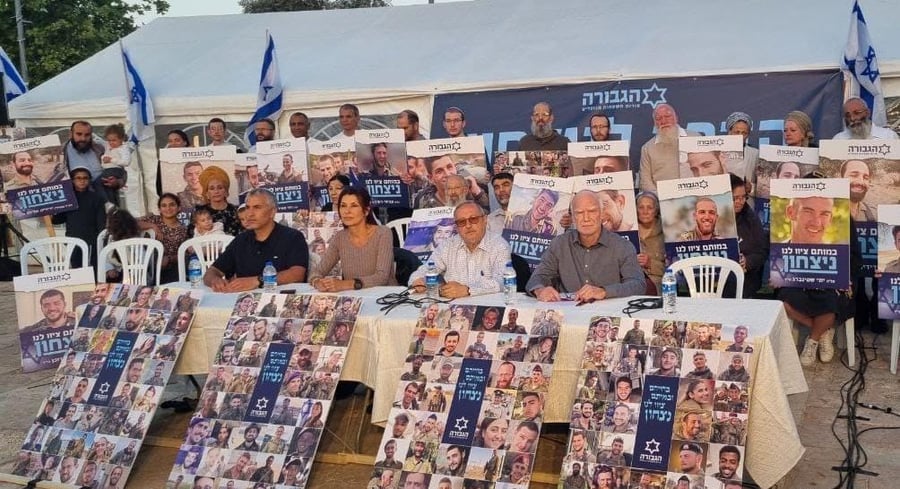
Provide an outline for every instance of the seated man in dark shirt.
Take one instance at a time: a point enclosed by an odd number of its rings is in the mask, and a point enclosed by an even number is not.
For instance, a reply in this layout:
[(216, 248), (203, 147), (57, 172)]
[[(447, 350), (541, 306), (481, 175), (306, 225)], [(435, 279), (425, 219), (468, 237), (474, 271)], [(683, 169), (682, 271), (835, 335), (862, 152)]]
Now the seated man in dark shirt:
[(226, 248), (204, 275), (204, 284), (217, 292), (239, 292), (262, 287), (262, 273), (267, 261), (271, 261), (277, 272), (277, 284), (283, 284), (303, 282), (308, 268), (308, 249), (304, 236), (298, 231), (275, 222), (276, 202), (274, 195), (270, 191), (263, 189), (255, 189), (248, 192), (245, 202), (247, 208), (244, 221), (247, 230), (236, 237)]

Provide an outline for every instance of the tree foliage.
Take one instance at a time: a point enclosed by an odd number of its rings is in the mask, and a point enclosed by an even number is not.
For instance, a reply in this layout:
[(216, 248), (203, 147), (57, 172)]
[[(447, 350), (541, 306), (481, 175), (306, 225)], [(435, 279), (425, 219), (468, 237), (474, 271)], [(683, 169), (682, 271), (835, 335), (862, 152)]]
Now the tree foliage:
[(375, 7), (383, 7), (390, 6), (390, 0), (240, 0), (239, 4), (242, 8), (244, 13), (257, 13), (314, 10), (341, 9)]
[[(75, 65), (135, 30), (135, 16), (151, 13), (164, 14), (170, 5), (164, 0), (36, 0), (22, 0), (22, 13), (25, 20), (26, 59), (29, 76), (29, 86), (33, 87)], [(0, 44), (18, 65), (18, 47), (13, 0), (0, 0)]]

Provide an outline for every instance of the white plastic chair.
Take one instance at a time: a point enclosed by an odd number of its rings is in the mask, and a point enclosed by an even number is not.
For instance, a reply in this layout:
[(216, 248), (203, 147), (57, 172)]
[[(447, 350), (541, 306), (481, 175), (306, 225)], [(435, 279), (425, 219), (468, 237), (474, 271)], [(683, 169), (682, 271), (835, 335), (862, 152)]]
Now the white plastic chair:
[(676, 261), (670, 267), (674, 274), (683, 273), (689, 288), (690, 296), (697, 298), (722, 298), (727, 278), (732, 272), (736, 279), (736, 297), (741, 300), (744, 281), (744, 272), (737, 262), (725, 258), (709, 256), (699, 256)]
[(183, 282), (187, 281), (186, 272), (187, 254), (189, 248), (193, 248), (194, 252), (197, 256), (200, 262), (202, 275), (210, 265), (211, 266), (221, 253), (234, 238), (232, 235), (224, 234), (215, 234), (188, 239), (180, 245), (177, 253), (178, 263), (179, 281)]
[(49, 237), (34, 240), (24, 244), (20, 250), (21, 275), (26, 277), (29, 273), (28, 266), (29, 257), (33, 256), (42, 267), (44, 273), (61, 271), (70, 269), (72, 256), (75, 249), (81, 249), (81, 266), (85, 267), (90, 266), (90, 256), (87, 243), (81, 239), (73, 237)]
[[(98, 250), (102, 250), (108, 243), (109, 238), (107, 229), (102, 229), (98, 235), (96, 245)], [(147, 229), (140, 232), (145, 238), (155, 239), (156, 235), (155, 230), (151, 229)]]
[[(113, 242), (100, 250), (98, 257), (97, 282), (106, 283), (106, 272), (112, 268), (109, 259), (110, 254), (116, 253), (122, 265), (122, 282), (127, 284), (142, 285), (159, 285), (162, 259), (164, 251), (162, 243), (154, 239), (146, 238), (131, 238)], [(153, 283), (149, 284), (148, 269), (152, 266), (156, 274), (152, 277)]]
[(399, 247), (403, 248), (409, 224), (411, 220), (410, 218), (400, 218), (388, 222), (386, 226), (392, 230), (398, 239)]

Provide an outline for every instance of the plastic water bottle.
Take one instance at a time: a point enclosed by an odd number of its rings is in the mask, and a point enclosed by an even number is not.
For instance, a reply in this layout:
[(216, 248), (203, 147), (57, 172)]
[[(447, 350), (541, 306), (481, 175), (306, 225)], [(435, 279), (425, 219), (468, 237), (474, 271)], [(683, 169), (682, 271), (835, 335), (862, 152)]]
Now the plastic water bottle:
[(198, 288), (200, 285), (202, 277), (201, 269), (201, 265), (200, 261), (196, 255), (192, 255), (192, 256), (189, 262), (188, 271), (188, 275), (191, 287), (192, 288)]
[(427, 261), (427, 268), (425, 276), (426, 293), (428, 298), (439, 299), (439, 274), (432, 260)]
[(267, 261), (263, 270), (263, 289), (268, 292), (275, 291), (277, 284), (277, 272), (271, 261)]
[(517, 276), (511, 261), (506, 264), (503, 277), (504, 293), (504, 300), (507, 305), (516, 303), (517, 285)]
[(671, 269), (667, 268), (662, 279), (662, 291), (663, 309), (666, 314), (673, 314), (676, 312), (677, 290), (677, 281), (675, 275)]

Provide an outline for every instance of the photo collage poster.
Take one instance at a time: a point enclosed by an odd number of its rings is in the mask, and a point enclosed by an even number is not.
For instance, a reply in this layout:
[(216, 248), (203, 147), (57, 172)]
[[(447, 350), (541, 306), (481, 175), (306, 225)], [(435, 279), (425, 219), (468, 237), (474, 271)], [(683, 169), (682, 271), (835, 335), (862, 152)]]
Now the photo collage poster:
[(58, 135), (52, 135), (11, 141), (0, 143), (0, 176), (3, 182), (3, 193), (14, 218), (21, 219), (50, 215), (77, 209), (78, 205), (65, 161)]
[(512, 253), (520, 255), (527, 261), (532, 269), (536, 267), (553, 238), (565, 231), (563, 224), (564, 219), (572, 220), (569, 214), (569, 206), (572, 196), (573, 180), (569, 179), (541, 176), (520, 173), (515, 175), (502, 236), (509, 242)]
[(659, 200), (667, 263), (672, 263), (682, 259), (698, 256), (716, 256), (730, 259), (736, 262), (739, 260), (738, 240), (730, 180), (729, 175), (712, 175), (714, 176), (658, 181)]
[[(309, 270), (315, 270), (318, 266), (319, 262), (323, 259), (328, 246), (335, 233), (344, 228), (338, 212), (301, 209), (293, 213), (280, 213), (275, 218), (282, 224), (301, 231), (306, 239), (309, 252)], [(340, 277), (341, 266), (338, 262), (328, 276)]]
[(168, 479), (168, 487), (183, 489), (198, 487), (230, 487), (247, 489), (263, 483), (267, 487), (306, 487), (314, 458), (332, 403), (332, 399), (343, 367), (362, 299), (347, 296), (248, 292), (239, 294), (198, 404)]
[(878, 222), (877, 235), (878, 247), (877, 270), (882, 274), (878, 281), (877, 291), (878, 297), (878, 318), (892, 320), (900, 319), (900, 205), (878, 205)]
[(566, 318), (559, 310), (432, 303), (422, 311), (412, 336), (400, 381), (381, 444), (375, 457), (375, 465), (370, 484), (392, 480), (395, 487), (452, 488), (480, 486), (524, 489), (529, 486), (542, 423), (545, 399), (551, 383), (560, 330)]
[(821, 140), (819, 150), (821, 171), (827, 178), (848, 178), (850, 186), (850, 212), (863, 260), (862, 276), (872, 277), (877, 264), (878, 246), (878, 221), (877, 206), (884, 204), (894, 204), (900, 201), (900, 190), (895, 179), (900, 172), (900, 140)]
[(770, 205), (771, 211), (769, 277), (773, 287), (788, 287), (826, 289), (847, 289), (850, 284), (850, 241), (849, 179), (830, 178), (824, 179), (772, 180), (770, 190)]
[(358, 130), (355, 135), (357, 160), (360, 180), (366, 187), (371, 197), (372, 206), (388, 208), (410, 208), (410, 185), (415, 175), (415, 165), (408, 166), (405, 137), (402, 129), (379, 129), (377, 130)]
[(590, 190), (597, 194), (602, 206), (601, 215), (601, 222), (603, 230), (611, 231), (619, 235), (631, 243), (635, 248), (636, 252), (640, 254), (640, 242), (638, 236), (638, 226), (634, 187), (634, 178), (631, 170), (627, 171), (580, 176), (570, 178), (573, 184), (572, 192), (573, 196), (581, 190)]
[(100, 283), (95, 286), (87, 305), (80, 313), (70, 349), (64, 356), (52, 381), (49, 396), (42, 403), (34, 422), (27, 432), (12, 474), (74, 487), (123, 487), (128, 477), (193, 321), (194, 311), (202, 295), (200, 291), (165, 287)]
[(357, 181), (356, 170), (355, 141), (344, 137), (325, 141), (311, 139), (307, 140), (307, 147), (309, 171), (309, 178), (311, 201), (311, 208), (319, 208), (332, 201), (327, 190), (329, 180), (337, 175), (346, 175), (353, 183)]
[(743, 156), (743, 137), (738, 135), (715, 135), (711, 136), (687, 136), (679, 138), (679, 150), (687, 165), (687, 172), (681, 174), (681, 178), (701, 177), (728, 174), (728, 162), (733, 159), (742, 160)]
[(493, 173), (507, 172), (514, 175), (521, 173), (532, 175), (565, 178), (575, 175), (570, 159), (566, 151), (552, 150), (539, 151), (534, 150), (530, 151), (520, 151), (498, 152), (494, 154)]
[(235, 205), (239, 205), (238, 176), (235, 171), (236, 147), (232, 145), (180, 148), (164, 148), (159, 150), (160, 176), (163, 193), (175, 193), (182, 204), (178, 214), (179, 220), (186, 225), (190, 224), (194, 207), (207, 204), (200, 181), (200, 175), (204, 169), (213, 166), (219, 167), (228, 174), (230, 181), (228, 196), (228, 201)]
[(753, 349), (747, 326), (697, 322), (598, 316), (591, 319), (581, 362), (582, 367), (571, 413), (569, 442), (563, 462), (559, 488), (594, 487), (721, 488), (727, 480), (739, 483), (743, 480), (751, 380), (750, 366)]
[[(306, 142), (304, 138), (297, 138), (258, 142), (256, 146), (255, 166), (247, 165), (243, 169), (236, 163), (236, 172), (241, 190), (241, 202), (245, 193), (254, 188), (266, 188), (275, 195), (278, 212), (290, 212), (310, 208), (309, 195), (309, 182), (307, 170)], [(248, 163), (247, 158), (242, 158), (244, 163)]]
[(88, 302), (94, 289), (94, 269), (89, 267), (57, 272), (44, 273), (13, 277), (16, 307), (22, 369), (26, 373), (58, 367), (62, 357), (69, 349), (75, 327), (76, 308), (80, 305)]
[(581, 176), (614, 173), (631, 170), (629, 162), (630, 140), (619, 141), (579, 142), (569, 142), (568, 147), (568, 155), (572, 170), (571, 176)]
[(819, 164), (819, 149), (815, 148), (769, 145), (762, 144), (759, 149), (759, 160), (756, 169), (756, 183), (752, 191), (755, 212), (761, 222), (764, 232), (769, 232), (771, 219), (770, 208), (770, 192), (771, 182), (777, 179), (798, 179), (816, 170)]
[(435, 207), (414, 210), (409, 223), (403, 248), (415, 254), (425, 264), (437, 245), (458, 234), (454, 221), (454, 207)]
[(484, 141), (481, 136), (469, 136), (467, 137), (413, 141), (409, 141), (406, 146), (408, 157), (416, 157), (417, 173), (425, 176), (425, 185), (412, 195), (413, 209), (447, 206), (448, 200), (444, 193), (448, 176), (454, 174), (465, 178), (468, 188), (465, 198), (475, 201), (487, 211), (490, 206), (488, 189), (491, 175), (486, 167)]

